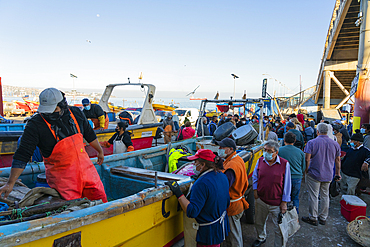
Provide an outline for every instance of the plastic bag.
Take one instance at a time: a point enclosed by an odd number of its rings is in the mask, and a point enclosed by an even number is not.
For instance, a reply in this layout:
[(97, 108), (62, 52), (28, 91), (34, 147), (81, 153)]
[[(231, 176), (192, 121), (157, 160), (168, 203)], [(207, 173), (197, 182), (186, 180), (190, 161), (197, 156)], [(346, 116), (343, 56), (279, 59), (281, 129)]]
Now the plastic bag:
[(334, 197), (338, 196), (340, 191), (340, 187), (337, 181), (333, 180), (330, 184), (329, 191), (329, 193), (331, 197)]

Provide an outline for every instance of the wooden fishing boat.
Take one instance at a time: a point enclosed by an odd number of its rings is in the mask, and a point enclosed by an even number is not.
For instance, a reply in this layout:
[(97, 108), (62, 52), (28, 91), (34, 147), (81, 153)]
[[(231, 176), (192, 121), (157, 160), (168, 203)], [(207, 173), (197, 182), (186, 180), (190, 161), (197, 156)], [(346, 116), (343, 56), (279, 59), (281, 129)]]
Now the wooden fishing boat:
[[(190, 177), (165, 173), (166, 157), (169, 147), (165, 145), (127, 153), (111, 155), (106, 157), (102, 166), (95, 165), (104, 185), (109, 202), (104, 204), (68, 213), (58, 214), (35, 220), (8, 225), (0, 227), (0, 242), (2, 246), (26, 246), (30, 247), (49, 246), (68, 246), (73, 243), (77, 246), (162, 246), (171, 246), (183, 237), (183, 215), (176, 198), (163, 182), (171, 180), (177, 180), (182, 190), (186, 192), (192, 181)], [(29, 164), (21, 175), (22, 182), (31, 187), (34, 183), (34, 178), (46, 170), (42, 162), (38, 164)], [(254, 146), (244, 153), (242, 157), (246, 165), (246, 171), (250, 177), (261, 151), (261, 146)], [(206, 140), (193, 138), (170, 144), (172, 148), (185, 147), (194, 153), (197, 147), (196, 142)], [(9, 177), (10, 168), (1, 168), (0, 177)], [(179, 166), (185, 162), (179, 160)]]
[[(126, 130), (131, 133), (131, 137), (135, 151), (152, 147), (153, 139), (156, 136), (157, 128), (163, 125), (162, 123), (158, 123), (152, 105), (155, 92), (155, 86), (151, 84), (126, 83), (124, 84), (111, 84), (107, 85), (99, 104), (103, 109), (104, 111), (109, 112), (108, 101), (114, 88), (117, 86), (134, 85), (142, 87), (147, 87), (146, 91), (147, 93), (142, 109), (140, 117), (137, 124), (130, 125)], [(23, 129), (10, 133), (6, 133), (12, 128), (9, 123), (6, 130), (0, 128), (0, 167), (7, 167), (11, 166), (12, 158), (17, 147), (18, 138), (22, 135)], [(99, 142), (107, 141), (112, 137), (115, 132), (115, 124), (113, 123), (105, 130), (95, 130)], [(86, 144), (86, 150), (90, 157), (96, 157), (97, 153), (93, 148)], [(103, 148), (105, 155), (109, 155), (113, 153), (112, 147), (110, 148)], [(22, 125), (24, 129), (25, 124), (21, 124), (17, 125), (18, 129)]]
[(23, 99), (26, 104), (30, 109), (32, 113), (37, 112), (39, 106), (39, 102), (28, 100), (27, 98), (23, 98)]
[(157, 110), (164, 111), (172, 111), (176, 109), (175, 107), (167, 106), (169, 105), (157, 104), (152, 104), (153, 106), (153, 108), (156, 112)]

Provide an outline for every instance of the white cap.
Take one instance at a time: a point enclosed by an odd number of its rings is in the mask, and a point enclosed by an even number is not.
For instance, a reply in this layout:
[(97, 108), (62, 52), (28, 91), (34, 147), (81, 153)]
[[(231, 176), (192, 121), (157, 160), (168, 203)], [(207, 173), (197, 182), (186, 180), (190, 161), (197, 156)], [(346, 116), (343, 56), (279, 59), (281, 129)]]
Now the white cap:
[(39, 98), (39, 103), (38, 112), (41, 113), (53, 113), (55, 110), (58, 103), (63, 100), (63, 96), (61, 92), (58, 89), (54, 88), (47, 88), (40, 93)]

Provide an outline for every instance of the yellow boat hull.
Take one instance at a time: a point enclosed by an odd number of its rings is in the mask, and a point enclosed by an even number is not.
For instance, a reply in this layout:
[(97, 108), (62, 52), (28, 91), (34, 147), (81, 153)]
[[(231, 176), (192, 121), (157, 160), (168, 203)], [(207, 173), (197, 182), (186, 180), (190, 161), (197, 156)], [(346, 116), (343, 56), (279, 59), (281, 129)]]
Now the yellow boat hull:
[(165, 203), (165, 208), (166, 212), (170, 212), (168, 218), (164, 218), (162, 214), (162, 206), (163, 202), (159, 201), (149, 205), (88, 225), (82, 226), (78, 228), (58, 234), (20, 245), (20, 246), (25, 247), (53, 246), (55, 240), (57, 243), (59, 239), (74, 233), (81, 232), (81, 246), (86, 246), (90, 247), (99, 246), (128, 246), (132, 247), (139, 246), (147, 246), (156, 247), (165, 246), (178, 236), (183, 232), (183, 217), (182, 211), (177, 210), (178, 203), (175, 196), (171, 196)]

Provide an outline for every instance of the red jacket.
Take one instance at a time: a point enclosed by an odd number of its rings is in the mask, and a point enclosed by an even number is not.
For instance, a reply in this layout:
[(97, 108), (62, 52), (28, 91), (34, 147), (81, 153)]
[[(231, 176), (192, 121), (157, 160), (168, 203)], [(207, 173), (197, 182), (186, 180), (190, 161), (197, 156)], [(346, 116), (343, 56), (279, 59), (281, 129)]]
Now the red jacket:
[(193, 128), (189, 127), (185, 127), (182, 131), (184, 141), (186, 139), (192, 138), (195, 134), (195, 130)]

